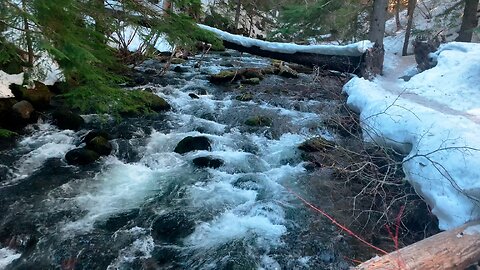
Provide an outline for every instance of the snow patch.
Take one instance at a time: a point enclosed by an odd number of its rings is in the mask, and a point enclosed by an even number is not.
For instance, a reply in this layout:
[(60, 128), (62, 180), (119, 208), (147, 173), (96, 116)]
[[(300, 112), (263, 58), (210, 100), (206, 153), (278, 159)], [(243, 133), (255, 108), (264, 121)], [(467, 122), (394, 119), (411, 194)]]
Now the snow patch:
[(9, 88), (10, 84), (14, 84), (21, 85), (23, 82), (23, 73), (11, 75), (4, 72), (4, 71), (0, 70), (0, 98), (10, 98), (15, 97)]

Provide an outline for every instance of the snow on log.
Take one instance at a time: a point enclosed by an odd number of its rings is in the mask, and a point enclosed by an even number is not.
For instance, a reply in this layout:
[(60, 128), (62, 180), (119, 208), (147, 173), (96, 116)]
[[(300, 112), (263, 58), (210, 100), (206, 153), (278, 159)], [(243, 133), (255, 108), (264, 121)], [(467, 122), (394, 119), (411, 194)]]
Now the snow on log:
[(404, 270), (415, 269), (464, 269), (476, 263), (480, 260), (480, 222), (472, 222), (455, 229), (443, 232), (403, 248), (399, 250), (380, 257), (376, 257), (359, 265), (355, 269), (359, 270), (392, 269), (400, 269)]
[(225, 47), (236, 50), (264, 57), (267, 57), (309, 66), (318, 66), (324, 69), (333, 70), (358, 74), (364, 76), (365, 70), (369, 68), (364, 65), (366, 52), (374, 46), (370, 41), (363, 41), (343, 46), (327, 45), (301, 45), (289, 43), (270, 42), (232, 34), (206, 25), (198, 24), (199, 27), (216, 34), (224, 43)]

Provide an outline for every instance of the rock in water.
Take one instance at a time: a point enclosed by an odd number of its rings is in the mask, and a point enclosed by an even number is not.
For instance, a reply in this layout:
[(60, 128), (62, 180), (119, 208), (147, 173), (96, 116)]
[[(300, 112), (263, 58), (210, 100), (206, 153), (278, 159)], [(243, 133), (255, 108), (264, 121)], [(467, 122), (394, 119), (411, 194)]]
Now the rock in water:
[(157, 239), (168, 242), (174, 242), (179, 239), (187, 236), (194, 231), (195, 223), (188, 217), (186, 213), (177, 212), (173, 212), (162, 215), (155, 220), (152, 225), (152, 236)]
[(91, 141), (86, 142), (86, 149), (88, 149), (94, 151), (100, 155), (102, 156), (106, 156), (110, 154), (112, 150), (112, 146), (110, 142), (105, 138), (102, 136), (97, 136), (90, 140)]
[(327, 140), (321, 137), (317, 137), (308, 140), (299, 145), (298, 148), (303, 151), (308, 152), (313, 152), (324, 151), (328, 149), (332, 149), (334, 147), (334, 143)]
[(189, 93), (189, 97), (193, 99), (199, 99), (199, 96), (193, 93)]
[(209, 156), (205, 156), (207, 157), (200, 157), (193, 159), (193, 164), (198, 167), (201, 168), (217, 168), (223, 165), (224, 164), (223, 160)]
[(17, 121), (17, 119), (21, 121), (22, 122), (29, 122), (29, 121), (33, 116), (35, 110), (34, 109), (33, 105), (29, 102), (25, 100), (15, 103), (12, 107), (13, 115), (15, 119), (12, 121)]
[(70, 151), (66, 153), (65, 158), (68, 164), (73, 165), (87, 165), (94, 162), (100, 158), (99, 154), (96, 152), (88, 149), (82, 148), (78, 148)]
[(197, 150), (205, 150), (209, 151), (211, 150), (211, 146), (210, 141), (207, 137), (201, 136), (194, 137), (190, 136), (188, 136), (180, 141), (174, 150), (174, 152), (181, 154)]
[(298, 72), (295, 71), (289, 67), (281, 64), (279, 73), (278, 75), (283, 77), (290, 78), (297, 78), (299, 77)]
[(52, 116), (53, 124), (62, 129), (78, 130), (81, 129), (84, 124), (84, 119), (79, 115), (68, 110), (58, 110), (53, 112)]

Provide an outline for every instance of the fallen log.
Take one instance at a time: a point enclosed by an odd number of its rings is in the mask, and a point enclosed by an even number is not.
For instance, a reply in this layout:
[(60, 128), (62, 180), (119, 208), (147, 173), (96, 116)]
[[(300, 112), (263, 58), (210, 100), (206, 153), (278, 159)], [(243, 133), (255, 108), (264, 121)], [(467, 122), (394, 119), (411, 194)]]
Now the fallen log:
[(428, 269), (458, 269), (462, 270), (480, 261), (480, 221), (468, 223), (454, 230), (445, 231), (403, 248), (399, 250), (380, 257), (376, 257), (359, 265), (354, 268), (358, 270), (393, 269), (400, 269), (404, 270), (417, 269), (427, 270)]
[(327, 45), (300, 45), (288, 43), (270, 42), (246, 37), (238, 35), (231, 34), (209, 26), (198, 24), (200, 28), (215, 33), (223, 42), (225, 47), (231, 49), (256, 55), (304, 65), (312, 67), (317, 66), (323, 69), (352, 73), (359, 75), (364, 76), (366, 67), (365, 64), (365, 59), (367, 51), (372, 48), (373, 44), (369, 41), (363, 41), (343, 46)]

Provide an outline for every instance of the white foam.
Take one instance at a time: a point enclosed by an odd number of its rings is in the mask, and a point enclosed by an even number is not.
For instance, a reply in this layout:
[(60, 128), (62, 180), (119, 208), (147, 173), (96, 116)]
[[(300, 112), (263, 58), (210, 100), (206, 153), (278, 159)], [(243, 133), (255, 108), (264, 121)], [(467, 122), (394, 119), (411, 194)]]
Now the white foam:
[(0, 248), (0, 269), (4, 269), (10, 264), (17, 259), (21, 257), (21, 253), (17, 253), (15, 250), (8, 248)]

